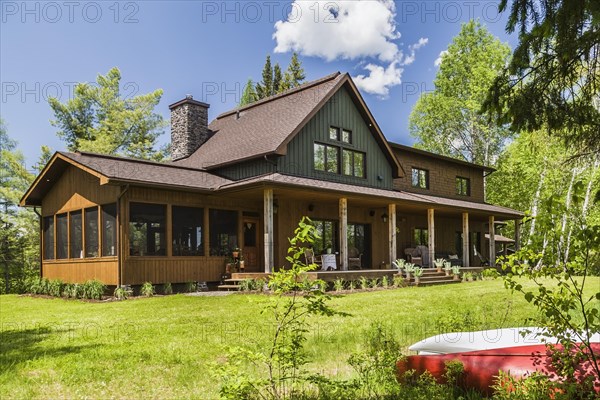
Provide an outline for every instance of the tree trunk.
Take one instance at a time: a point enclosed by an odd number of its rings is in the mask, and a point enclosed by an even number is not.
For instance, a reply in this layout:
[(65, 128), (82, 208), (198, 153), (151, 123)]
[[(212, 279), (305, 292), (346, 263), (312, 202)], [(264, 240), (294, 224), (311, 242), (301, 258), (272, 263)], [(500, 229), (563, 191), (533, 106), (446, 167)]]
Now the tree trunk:
[(547, 168), (544, 161), (544, 167), (540, 174), (540, 179), (538, 185), (532, 204), (532, 217), (528, 239), (527, 244), (529, 246), (532, 242), (532, 238), (535, 232), (536, 220), (540, 197), (547, 170)]
[[(562, 253), (565, 259), (561, 261), (567, 262), (568, 258), (568, 251), (569, 253), (568, 245), (569, 244), (565, 245), (565, 236), (568, 220), (568, 212), (570, 208), (572, 197), (572, 191), (576, 176), (579, 172), (577, 167), (573, 167), (570, 181), (566, 197), (565, 208), (565, 212), (563, 215), (561, 229), (561, 235), (559, 241), (559, 247), (558, 256), (556, 261), (557, 265), (561, 262), (560, 258)], [(571, 229), (569, 229), (569, 237), (571, 232)]]

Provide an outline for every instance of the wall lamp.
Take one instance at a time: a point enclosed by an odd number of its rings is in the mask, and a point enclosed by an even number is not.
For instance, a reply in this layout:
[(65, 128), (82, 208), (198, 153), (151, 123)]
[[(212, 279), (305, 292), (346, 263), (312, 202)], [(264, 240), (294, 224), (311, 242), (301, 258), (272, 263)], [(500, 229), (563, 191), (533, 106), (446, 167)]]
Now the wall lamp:
[(385, 224), (388, 220), (388, 215), (387, 213), (383, 213), (381, 217), (382, 220)]

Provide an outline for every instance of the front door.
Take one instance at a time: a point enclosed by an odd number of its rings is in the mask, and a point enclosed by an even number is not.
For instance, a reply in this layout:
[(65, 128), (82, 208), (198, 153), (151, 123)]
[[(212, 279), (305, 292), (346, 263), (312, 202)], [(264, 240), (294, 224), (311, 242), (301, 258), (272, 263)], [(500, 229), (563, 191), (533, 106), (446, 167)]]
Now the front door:
[(244, 218), (243, 223), (243, 241), (242, 245), (245, 268), (245, 271), (250, 272), (260, 272), (259, 252), (258, 229), (259, 228), (258, 219), (252, 218)]

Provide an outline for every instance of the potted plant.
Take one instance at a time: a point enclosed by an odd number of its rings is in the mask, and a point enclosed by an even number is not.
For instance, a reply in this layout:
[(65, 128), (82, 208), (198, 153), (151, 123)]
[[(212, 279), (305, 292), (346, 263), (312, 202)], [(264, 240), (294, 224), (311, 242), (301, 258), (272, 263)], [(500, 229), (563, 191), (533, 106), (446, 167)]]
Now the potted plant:
[(436, 266), (438, 274), (439, 273), (441, 273), (444, 265), (445, 260), (443, 258), (439, 258), (435, 260), (434, 261), (434, 265)]
[(332, 245), (329, 241), (326, 245), (326, 253), (328, 254), (332, 254)]
[(238, 260), (240, 273), (241, 272), (244, 272), (245, 268), (245, 263), (244, 258), (241, 254)]
[(452, 270), (452, 265), (450, 261), (444, 261), (443, 264), (443, 268), (445, 272), (445, 276), (449, 277)]
[(463, 276), (464, 279), (469, 282), (472, 282), (474, 277), (472, 273), (468, 272), (466, 273), (464, 273)]
[(460, 276), (460, 266), (452, 266), (452, 271), (454, 278), (454, 280), (458, 281)]
[(423, 274), (423, 268), (419, 267), (414, 267), (413, 273), (415, 278), (415, 284), (418, 285), (419, 285), (420, 282), (420, 278)]
[(409, 280), (411, 279), (411, 274), (415, 269), (415, 264), (411, 263), (406, 263), (405, 265), (406, 279)]
[(236, 247), (232, 251), (232, 258), (236, 259), (240, 257), (240, 255), (241, 249), (240, 249)]
[(406, 263), (406, 260), (402, 259), (398, 259), (394, 261), (393, 264), (398, 270), (400, 274), (404, 268)]

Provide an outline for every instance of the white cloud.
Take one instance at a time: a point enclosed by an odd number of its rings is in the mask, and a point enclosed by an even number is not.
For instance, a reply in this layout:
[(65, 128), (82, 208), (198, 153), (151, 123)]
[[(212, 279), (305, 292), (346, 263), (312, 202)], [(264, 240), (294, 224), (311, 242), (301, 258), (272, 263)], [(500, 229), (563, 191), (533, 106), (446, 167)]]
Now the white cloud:
[(386, 0), (370, 1), (307, 1), (295, 0), (292, 5), (287, 21), (276, 21), (275, 26), (275, 32), (273, 36), (277, 44), (275, 48), (276, 53), (296, 51), (303, 55), (320, 57), (328, 61), (332, 61), (339, 58), (346, 59), (355, 59), (365, 57), (374, 57), (385, 62), (390, 62), (396, 59), (399, 53), (398, 45), (392, 41), (401, 37), (396, 29), (395, 18), (395, 5), (393, 1)]
[(354, 77), (354, 81), (358, 88), (368, 93), (377, 95), (383, 98), (387, 97), (389, 93), (389, 88), (401, 84), (401, 77), (403, 69), (398, 66), (398, 61), (394, 61), (386, 68), (373, 64), (368, 64), (363, 68), (369, 71), (369, 76), (361, 75)]
[(434, 62), (434, 66), (439, 67), (441, 64), (443, 58), (445, 54), (449, 53), (448, 52), (447, 50), (444, 50), (440, 52), (438, 57)]
[(402, 66), (412, 64), (415, 60), (416, 51), (428, 43), (428, 38), (420, 38), (418, 42), (408, 46), (408, 55), (404, 55), (395, 41), (401, 37), (395, 26), (396, 9), (395, 2), (391, 0), (349, 1), (310, 1), (294, 0), (286, 21), (276, 21), (273, 38), (276, 42), (275, 53), (295, 51), (305, 56), (319, 57), (328, 61), (339, 59), (359, 60), (363, 62), (368, 58), (380, 61), (369, 61), (364, 68), (368, 73), (354, 77), (354, 81), (360, 89), (367, 93), (374, 94), (384, 98), (388, 96), (391, 87), (401, 84)]

